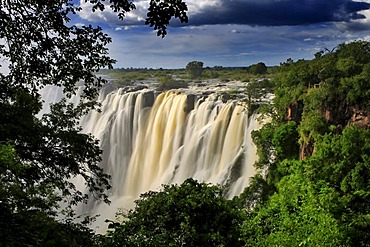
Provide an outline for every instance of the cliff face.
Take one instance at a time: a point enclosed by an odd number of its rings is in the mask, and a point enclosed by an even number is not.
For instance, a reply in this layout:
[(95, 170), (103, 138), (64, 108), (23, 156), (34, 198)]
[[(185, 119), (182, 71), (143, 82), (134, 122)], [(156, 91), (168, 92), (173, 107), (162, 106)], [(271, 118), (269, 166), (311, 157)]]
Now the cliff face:
[(294, 101), (294, 102), (288, 105), (284, 119), (286, 121), (294, 121), (298, 124), (301, 120), (303, 111), (303, 102), (301, 101)]
[(347, 125), (349, 119), (351, 115), (351, 112), (350, 112), (348, 107), (344, 105), (339, 105), (336, 107), (326, 108), (323, 110), (322, 111), (322, 115), (324, 119), (326, 124), (338, 126), (338, 125), (343, 126)]
[(300, 146), (299, 159), (302, 160), (306, 157), (308, 157), (312, 155), (315, 151), (314, 143), (312, 142), (310, 142), (306, 144), (303, 144)]
[(341, 108), (334, 110), (332, 110), (326, 109), (323, 113), (324, 118), (327, 124), (334, 124), (338, 126), (341, 126), (354, 125), (358, 127), (367, 129), (370, 128), (370, 109), (362, 110), (358, 107), (349, 107), (345, 108)]
[(368, 110), (359, 110), (355, 108), (352, 109), (352, 115), (348, 122), (348, 125), (354, 125), (361, 128), (370, 129), (370, 111)]
[[(349, 107), (344, 107), (346, 106), (342, 105), (336, 109), (323, 109), (322, 114), (323, 120), (329, 125), (333, 125), (337, 126), (337, 131), (339, 134), (342, 130), (343, 126), (354, 125), (361, 128), (370, 129), (370, 109), (360, 109), (360, 107), (353, 106)], [(286, 113), (284, 117), (284, 121), (295, 121), (296, 123), (300, 123), (302, 119), (303, 107), (304, 106), (302, 101), (295, 101), (288, 105), (286, 109)], [(300, 148), (299, 157), (301, 160), (312, 155), (315, 151), (314, 144), (313, 140), (307, 143), (303, 143)]]

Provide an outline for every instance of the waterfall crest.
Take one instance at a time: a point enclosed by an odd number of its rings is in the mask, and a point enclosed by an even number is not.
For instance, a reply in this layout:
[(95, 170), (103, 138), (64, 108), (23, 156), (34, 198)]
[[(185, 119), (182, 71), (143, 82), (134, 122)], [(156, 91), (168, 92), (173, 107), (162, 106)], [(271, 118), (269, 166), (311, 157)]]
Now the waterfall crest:
[[(103, 219), (109, 218), (113, 219), (118, 207), (128, 208), (132, 206), (133, 202), (143, 192), (160, 189), (161, 184), (180, 183), (190, 177), (207, 182), (227, 185), (229, 197), (240, 194), (247, 185), (249, 177), (253, 176), (255, 172), (253, 165), (257, 158), (255, 148), (251, 140), (251, 131), (260, 128), (255, 115), (249, 117), (245, 107), (236, 101), (224, 102), (215, 95), (201, 96), (167, 91), (158, 95), (150, 90), (126, 93), (121, 88), (108, 94), (102, 94), (99, 98), (101, 105), (101, 112), (93, 111), (81, 119), (80, 123), (85, 133), (91, 133), (100, 140), (100, 144), (103, 151), (101, 166), (112, 177), (111, 181), (112, 189), (108, 192), (112, 203), (111, 208), (102, 203), (94, 202), (79, 208), (80, 213), (101, 214)], [(45, 91), (54, 98), (60, 98), (60, 93), (53, 93)]]

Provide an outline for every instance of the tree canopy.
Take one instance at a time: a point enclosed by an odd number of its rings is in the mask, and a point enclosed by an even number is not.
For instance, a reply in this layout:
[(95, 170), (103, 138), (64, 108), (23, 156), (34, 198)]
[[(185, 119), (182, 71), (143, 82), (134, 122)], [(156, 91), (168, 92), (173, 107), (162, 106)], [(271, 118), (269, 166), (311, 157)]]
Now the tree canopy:
[(247, 68), (248, 73), (256, 75), (262, 75), (267, 73), (267, 67), (264, 62), (259, 62), (259, 63), (251, 65)]
[(186, 70), (191, 78), (193, 79), (198, 78), (202, 75), (203, 69), (203, 62), (197, 61), (190, 61), (186, 66)]
[(240, 226), (243, 221), (243, 211), (236, 207), (232, 201), (224, 198), (220, 187), (198, 182), (192, 179), (188, 179), (180, 185), (164, 185), (161, 191), (144, 193), (136, 203), (135, 209), (123, 214), (124, 219), (122, 223), (111, 223), (111, 230), (108, 234), (106, 246), (243, 246), (243, 241), (239, 239), (240, 233)]

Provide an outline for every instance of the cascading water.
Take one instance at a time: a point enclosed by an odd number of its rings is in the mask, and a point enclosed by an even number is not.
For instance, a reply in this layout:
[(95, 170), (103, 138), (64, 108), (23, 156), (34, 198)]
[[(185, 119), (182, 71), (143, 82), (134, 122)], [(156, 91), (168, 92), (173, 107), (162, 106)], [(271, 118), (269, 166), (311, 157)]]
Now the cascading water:
[[(167, 92), (158, 95), (150, 90), (126, 93), (121, 88), (108, 94), (101, 94), (99, 100), (102, 104), (100, 113), (94, 111), (83, 117), (80, 122), (84, 132), (91, 133), (99, 139), (103, 154), (101, 165), (104, 170), (112, 176), (111, 184), (113, 188), (108, 192), (113, 203), (109, 206), (103, 203), (93, 201), (77, 209), (81, 213), (87, 213), (91, 215), (100, 214), (100, 220), (95, 223), (100, 226), (100, 231), (104, 231), (105, 227), (103, 221), (108, 218), (113, 219), (118, 208), (129, 208), (133, 206), (133, 202), (143, 192), (160, 189), (161, 184), (180, 183), (190, 177), (202, 181), (227, 185), (229, 197), (240, 194), (247, 185), (249, 177), (253, 176), (255, 172), (253, 165), (257, 158), (255, 148), (251, 140), (251, 131), (260, 128), (255, 115), (249, 117), (244, 106), (235, 101), (224, 102), (214, 95), (206, 96), (198, 96), (190, 94)], [(60, 93), (46, 90), (44, 94), (46, 102), (60, 99)]]

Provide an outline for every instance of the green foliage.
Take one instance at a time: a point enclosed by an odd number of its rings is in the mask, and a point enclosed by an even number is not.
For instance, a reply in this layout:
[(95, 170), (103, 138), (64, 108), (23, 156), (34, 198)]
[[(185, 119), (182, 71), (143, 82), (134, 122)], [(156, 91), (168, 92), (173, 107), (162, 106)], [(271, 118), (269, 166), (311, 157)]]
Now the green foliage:
[[(308, 180), (302, 173), (299, 172), (285, 177), (278, 183), (278, 193), (271, 196), (266, 206), (259, 208), (257, 212), (253, 214), (243, 223), (243, 236), (247, 242), (246, 246), (347, 246), (347, 240), (343, 234), (337, 221), (327, 208), (328, 202), (333, 203), (330, 199), (330, 195), (326, 194), (324, 187), (319, 194)], [(289, 164), (291, 166), (302, 166), (297, 162)]]
[[(174, 17), (179, 19), (181, 23), (188, 23), (188, 18), (186, 12), (188, 9), (186, 3), (181, 0), (166, 0), (168, 1), (151, 0), (150, 5), (148, 9), (147, 17), (145, 23), (151, 27), (154, 27), (154, 30), (158, 30), (157, 32), (157, 36), (165, 37), (167, 33), (166, 29), (169, 24), (170, 20)], [(123, 3), (127, 5), (129, 1), (123, 1)], [(131, 1), (130, 4), (133, 5)], [(121, 1), (116, 1), (119, 2)]]
[(250, 112), (251, 115), (252, 113), (252, 106), (254, 102), (267, 94), (272, 92), (273, 90), (273, 86), (270, 80), (268, 79), (264, 79), (260, 80), (254, 80), (249, 82), (245, 88), (244, 92), (247, 96), (248, 109)]
[(29, 185), (31, 165), (22, 164), (13, 146), (9, 145), (0, 144), (0, 230), (0, 246), (22, 246), (26, 243), (31, 246), (95, 246), (92, 230), (80, 224), (75, 224), (69, 221), (63, 222), (58, 222), (51, 216), (49, 211), (60, 199), (54, 192), (54, 188), (49, 184), (42, 183)]
[(208, 79), (214, 78), (218, 78), (220, 77), (220, 73), (216, 70), (212, 69), (205, 69), (203, 73), (202, 72), (202, 77), (205, 78), (210, 78)]
[(370, 208), (368, 204), (370, 192), (370, 159), (368, 153), (370, 145), (370, 131), (351, 126), (344, 129), (342, 135), (332, 134), (326, 134), (318, 137), (315, 146), (316, 151), (306, 163), (307, 176), (316, 184), (326, 184), (332, 190), (338, 194), (338, 198), (337, 207), (332, 211), (336, 218), (341, 221), (351, 242), (351, 246), (366, 246), (370, 240), (367, 233), (366, 233), (370, 226), (370, 222), (367, 216), (370, 212)]
[(248, 187), (246, 187), (240, 195), (233, 198), (233, 200), (237, 206), (240, 208), (249, 210), (249, 212), (258, 211), (254, 208), (262, 207), (268, 200), (271, 195), (275, 192), (275, 188), (269, 185), (262, 175), (258, 173), (258, 174), (250, 178)]
[[(189, 78), (189, 73), (184, 69), (165, 69), (129, 68), (120, 68), (109, 70), (105, 69), (100, 71), (99, 73), (113, 77), (115, 80), (112, 82), (118, 87), (132, 84), (141, 80), (146, 81), (168, 75), (181, 79), (185, 81), (194, 81), (191, 79), (205, 79), (203, 80), (212, 79), (218, 79), (223, 82), (230, 81), (235, 81), (250, 82), (259, 81), (265, 84), (265, 80), (261, 80), (260, 75), (253, 75), (247, 72), (246, 68), (225, 68), (215, 66), (217, 67), (209, 68), (210, 67), (203, 68), (202, 74), (197, 78)], [(275, 72), (276, 69), (263, 75), (264, 79), (270, 78)], [(269, 83), (271, 84), (271, 80)]]
[(260, 130), (252, 132), (252, 138), (254, 143), (257, 147), (257, 150), (258, 160), (255, 165), (257, 168), (261, 169), (265, 169), (272, 165), (275, 161), (276, 154), (271, 140), (272, 140), (274, 133), (275, 124), (273, 123), (268, 123), (263, 126)]
[(365, 115), (368, 110), (370, 100), (369, 96), (370, 88), (369, 77), (370, 43), (362, 41), (357, 41), (347, 44), (341, 44), (334, 50), (326, 53), (322, 52), (316, 56), (314, 60), (310, 61), (301, 60), (294, 62), (291, 60), (281, 65), (278, 73), (273, 81), (275, 88), (275, 96), (274, 103), (277, 111), (282, 119), (286, 113), (286, 109), (288, 105), (299, 101), (303, 103), (304, 107), (303, 112), (298, 112), (297, 115), (301, 116), (302, 120), (299, 127), (301, 144), (308, 144), (313, 140), (315, 135), (328, 133), (328, 125), (341, 126), (345, 126), (349, 121), (355, 112), (360, 112)]
[[(23, 181), (21, 188), (26, 192), (30, 189), (38, 188), (34, 193), (39, 193), (39, 199), (45, 197), (46, 200), (39, 200), (38, 204), (29, 203), (25, 208), (40, 208), (44, 210), (50, 210), (54, 207), (56, 202), (63, 199), (68, 200), (73, 204), (87, 199), (87, 196), (76, 190), (74, 184), (67, 179), (79, 175), (84, 178), (92, 193), (98, 198), (106, 198), (104, 191), (108, 186), (108, 176), (104, 174), (98, 164), (100, 160), (100, 150), (95, 139), (89, 135), (80, 133), (80, 128), (76, 127), (80, 117), (92, 103), (82, 103), (76, 108), (71, 104), (62, 101), (51, 108), (51, 113), (43, 116), (41, 120), (37, 119), (35, 115), (40, 108), (40, 102), (26, 91), (14, 90), (2, 95), (6, 98), (0, 103), (0, 110), (4, 113), (0, 125), (1, 132), (0, 137), (1, 142), (12, 144), (21, 163), (26, 170), (22, 173), (15, 173), (14, 176)], [(60, 195), (56, 195), (51, 199), (42, 194), (44, 190), (48, 192), (58, 189)], [(3, 170), (1, 176), (7, 176), (11, 171)], [(12, 98), (12, 102), (5, 100)]]
[[(278, 74), (273, 78), (275, 97), (272, 111), (278, 115), (271, 122), (252, 134), (258, 148), (259, 160), (256, 165), (267, 173), (257, 185), (253, 184), (246, 191), (252, 191), (251, 199), (256, 202), (255, 207), (249, 211), (243, 226), (243, 236), (247, 246), (367, 246), (370, 241), (368, 231), (370, 227), (369, 213), (370, 163), (369, 149), (370, 131), (364, 123), (362, 128), (352, 126), (350, 119), (359, 112), (364, 116), (369, 116), (369, 82), (370, 42), (357, 41), (352, 43), (339, 45), (335, 50), (317, 53), (312, 61), (301, 60), (296, 62), (289, 60), (278, 68)], [(293, 113), (301, 116), (294, 122), (285, 122), (287, 118), (287, 107), (296, 103), (300, 101), (303, 105), (301, 111)], [(265, 198), (260, 202), (255, 195)], [(301, 148), (297, 145), (298, 138)], [(298, 157), (303, 153), (307, 155)], [(312, 151), (306, 152), (306, 148)]]
[(325, 133), (326, 128), (326, 124), (322, 116), (319, 111), (315, 110), (317, 111), (312, 111), (304, 112), (302, 117), (302, 121), (298, 128), (299, 131), (301, 135), (300, 143), (306, 143), (306, 144), (310, 142), (312, 138), (314, 138), (317, 133)]
[(255, 75), (262, 75), (267, 73), (267, 67), (263, 62), (259, 62), (259, 63), (251, 65), (247, 68), (248, 73)]
[(197, 61), (191, 61), (193, 62), (189, 62), (186, 66), (186, 70), (189, 75), (190, 78), (193, 79), (198, 78), (202, 75), (203, 71), (203, 62)]
[[(269, 173), (280, 173), (280, 178), (274, 180), (276, 187), (276, 193), (271, 196), (270, 186), (262, 178), (257, 185), (252, 181), (251, 187), (246, 190), (250, 193), (247, 198), (252, 198), (255, 207), (250, 211), (243, 225), (243, 238), (248, 246), (367, 246), (369, 241), (368, 232), (370, 222), (368, 217), (370, 208), (368, 205), (370, 192), (370, 157), (368, 153), (370, 145), (370, 131), (351, 126), (344, 129), (342, 134), (333, 134), (317, 135), (315, 140), (315, 151), (312, 156), (300, 161), (286, 159), (269, 168)], [(292, 129), (295, 124), (281, 125), (279, 132), (284, 133), (284, 129)], [(258, 201), (264, 198), (262, 204)], [(242, 197), (246, 197), (243, 192)]]
[(291, 121), (292, 122), (285, 123), (281, 125), (276, 128), (275, 129), (272, 139), (272, 144), (273, 144), (277, 160), (289, 159), (293, 159), (298, 158), (299, 147), (298, 142), (299, 137), (295, 122)]
[(298, 158), (299, 149), (298, 140), (299, 137), (295, 122), (290, 122), (281, 124), (273, 123), (266, 124), (258, 131), (253, 131), (252, 134), (253, 141), (257, 147), (257, 153), (259, 157), (258, 161), (254, 165), (260, 169), (268, 169), (268, 173), (266, 177), (266, 181), (269, 186), (272, 186), (271, 190), (283, 176), (287, 174), (285, 169), (280, 169), (280, 162), (287, 159), (294, 159)]
[(188, 87), (188, 84), (185, 82), (173, 79), (173, 77), (169, 75), (165, 75), (158, 78), (159, 85), (158, 89), (161, 90), (166, 90), (173, 89), (184, 88)]
[(364, 109), (370, 107), (370, 87), (369, 83), (370, 69), (370, 64), (365, 64), (362, 68), (361, 72), (355, 76), (347, 78), (343, 78), (340, 83), (340, 91), (346, 92), (346, 102), (351, 105), (363, 105)]
[(362, 69), (362, 65), (356, 62), (354, 58), (353, 57), (349, 57), (347, 58), (342, 58), (338, 60), (336, 66), (338, 70), (338, 71), (342, 76), (343, 77), (349, 77), (355, 74), (356, 74), (360, 73)]
[(0, 246), (25, 246), (26, 243), (29, 246), (60, 246), (67, 247), (71, 246), (75, 247), (94, 246), (99, 246), (99, 243), (93, 231), (87, 227), (81, 224), (77, 224), (70, 222), (57, 222), (54, 217), (52, 217), (41, 211), (33, 210), (35, 211), (22, 211), (15, 214), (10, 212), (3, 208), (1, 208), (1, 214), (0, 212), (1, 221), (0, 226), (2, 230), (0, 234)]
[(308, 67), (308, 62), (304, 61), (297, 61), (299, 62), (286, 64), (280, 67), (279, 72), (275, 76), (273, 81), (275, 88), (274, 92), (276, 97), (275, 96), (274, 102), (279, 114), (281, 115), (285, 114), (286, 107), (291, 103), (298, 101), (307, 90), (307, 87), (311, 84), (318, 83), (318, 79), (316, 75), (312, 73)]
[(315, 142), (316, 151), (309, 161), (309, 165), (310, 171), (315, 178), (316, 179), (320, 178), (332, 184), (337, 184), (339, 189), (344, 193), (350, 193), (360, 195), (365, 195), (364, 191), (369, 191), (370, 185), (368, 178), (370, 178), (370, 167), (368, 150), (370, 146), (370, 131), (361, 129), (357, 127), (352, 126), (344, 129), (341, 135), (326, 134), (318, 137), (316, 144)]
[(234, 206), (233, 202), (226, 199), (222, 196), (222, 190), (218, 187), (196, 182), (195, 180), (189, 179), (180, 185), (165, 185), (160, 192), (149, 192), (142, 195), (140, 200), (136, 201), (136, 205), (135, 209), (123, 215), (125, 218), (122, 223), (111, 223), (112, 230), (108, 234), (106, 241), (106, 246), (242, 246), (242, 242), (239, 231), (243, 218), (243, 212)]

